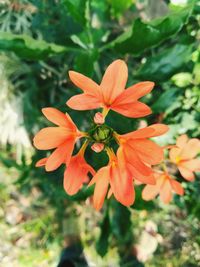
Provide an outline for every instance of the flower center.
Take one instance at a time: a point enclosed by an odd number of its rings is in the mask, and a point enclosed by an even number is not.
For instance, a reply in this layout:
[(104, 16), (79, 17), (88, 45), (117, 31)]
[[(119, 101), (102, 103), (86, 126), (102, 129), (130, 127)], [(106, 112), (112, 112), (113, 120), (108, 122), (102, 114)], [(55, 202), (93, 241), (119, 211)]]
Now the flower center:
[(90, 137), (95, 141), (105, 143), (107, 143), (112, 139), (113, 135), (113, 129), (109, 127), (106, 125), (96, 125), (95, 128), (92, 129), (89, 133), (90, 133)]

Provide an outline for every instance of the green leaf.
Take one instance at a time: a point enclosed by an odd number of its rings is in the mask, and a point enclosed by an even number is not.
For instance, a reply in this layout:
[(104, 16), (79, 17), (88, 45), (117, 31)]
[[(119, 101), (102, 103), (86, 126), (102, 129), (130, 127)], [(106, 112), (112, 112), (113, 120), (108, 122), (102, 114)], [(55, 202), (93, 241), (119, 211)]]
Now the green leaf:
[(190, 85), (192, 81), (192, 74), (187, 72), (183, 72), (175, 74), (172, 78), (172, 80), (176, 86), (181, 87), (185, 87)]
[(192, 46), (181, 45), (177, 45), (173, 47), (165, 50), (158, 54), (147, 59), (147, 60), (139, 69), (136, 73), (135, 77), (140, 79), (147, 80), (151, 80), (155, 82), (162, 82), (168, 79), (180, 69), (184, 67), (182, 66), (187, 63), (189, 60), (191, 56), (192, 50)]
[(108, 250), (109, 242), (109, 237), (111, 230), (110, 220), (109, 216), (108, 207), (106, 211), (106, 212), (100, 226), (101, 230), (101, 232), (98, 240), (97, 241), (96, 245), (96, 249), (99, 255), (103, 257), (104, 256), (105, 256)]
[(85, 53), (83, 52), (76, 56), (75, 60), (75, 64), (74, 69), (81, 73), (86, 75), (87, 76), (92, 76), (93, 72), (94, 72), (94, 64), (97, 59), (98, 55), (97, 53), (88, 53), (90, 52)]
[(162, 94), (153, 105), (152, 108), (153, 112), (158, 113), (165, 112), (172, 104), (173, 103), (177, 100), (179, 89), (177, 88), (172, 88), (174, 89), (169, 89), (167, 90), (163, 93)]
[(128, 244), (129, 242), (132, 238), (130, 232), (131, 234), (131, 229), (132, 225), (131, 220), (131, 213), (128, 208), (124, 206), (118, 202), (117, 201), (113, 201), (113, 214), (111, 224), (112, 222), (112, 231), (117, 239), (119, 245), (123, 246), (123, 244)]
[(86, 23), (86, 14), (85, 16), (86, 4), (87, 0), (62, 0), (62, 2), (67, 8), (70, 14), (76, 22), (77, 22), (82, 25), (85, 25)]
[(190, 4), (189, 6), (176, 8), (176, 10), (169, 13), (168, 16), (163, 17), (153, 20), (148, 23), (143, 22), (139, 19), (136, 19), (133, 23), (132, 27), (128, 30), (127, 30), (109, 45), (111, 47), (122, 53), (131, 53), (137, 55), (141, 54), (147, 49), (158, 45), (165, 40), (166, 40), (175, 34), (180, 31), (183, 26), (187, 21), (192, 12), (193, 8), (193, 4)]
[(121, 16), (123, 12), (129, 8), (133, 2), (132, 0), (107, 0), (108, 2), (111, 6), (111, 11), (112, 15), (114, 15), (116, 17)]
[(18, 56), (22, 58), (36, 60), (41, 59), (57, 54), (63, 53), (71, 49), (69, 49), (69, 48), (51, 43), (49, 43), (43, 40), (36, 40), (31, 37), (27, 35), (18, 35), (7, 32), (1, 32), (0, 35), (0, 50), (7, 51), (11, 51), (18, 55)]

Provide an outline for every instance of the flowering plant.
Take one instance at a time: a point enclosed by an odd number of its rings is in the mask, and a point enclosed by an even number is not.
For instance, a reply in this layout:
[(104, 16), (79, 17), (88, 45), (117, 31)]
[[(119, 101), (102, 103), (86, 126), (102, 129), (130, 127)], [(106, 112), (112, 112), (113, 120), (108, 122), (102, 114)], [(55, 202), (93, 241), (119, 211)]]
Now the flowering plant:
[[(168, 163), (176, 165), (182, 176), (189, 181), (195, 180), (193, 172), (200, 170), (200, 160), (195, 158), (200, 150), (200, 142), (197, 138), (188, 140), (187, 136), (183, 135), (178, 138), (175, 146), (169, 146), (169, 160), (164, 160), (164, 148), (149, 139), (164, 134), (169, 130), (167, 125), (158, 123), (124, 134), (119, 134), (113, 129), (105, 123), (109, 111), (112, 110), (130, 118), (138, 118), (146, 116), (151, 113), (151, 109), (145, 104), (137, 100), (151, 92), (154, 86), (153, 82), (147, 81), (138, 83), (125, 89), (128, 77), (128, 71), (126, 63), (121, 60), (116, 60), (109, 65), (99, 85), (89, 78), (79, 73), (72, 71), (69, 72), (69, 76), (72, 82), (83, 91), (83, 93), (72, 97), (67, 101), (67, 105), (71, 108), (77, 110), (88, 110), (101, 108), (101, 112), (97, 112), (94, 117), (94, 124), (88, 132), (83, 132), (78, 129), (68, 114), (65, 114), (54, 108), (43, 108), (42, 111), (47, 119), (57, 125), (57, 127), (47, 127), (38, 132), (34, 138), (34, 143), (35, 147), (42, 150), (51, 149), (55, 149), (51, 155), (38, 161), (36, 167), (45, 166), (46, 171), (53, 171), (63, 164), (67, 165), (64, 174), (64, 188), (68, 195), (75, 195), (82, 187), (85, 182), (90, 186), (95, 184), (93, 200), (93, 204), (96, 210), (100, 210), (102, 208), (106, 194), (109, 199), (113, 195), (117, 201), (126, 206), (131, 206), (134, 202), (135, 198), (134, 185), (145, 184), (142, 194), (143, 200), (148, 200), (152, 199), (159, 194), (163, 202), (168, 203), (172, 198), (172, 191), (182, 196), (184, 192), (183, 186), (168, 171)], [(84, 156), (87, 146), (92, 143), (91, 149), (98, 153), (105, 149), (108, 156), (108, 164), (96, 171), (86, 161)], [(85, 139), (78, 153), (72, 156), (75, 144), (78, 140), (83, 138)], [(118, 146), (116, 150), (112, 146), (113, 139)], [(91, 180), (89, 174), (93, 175)]]

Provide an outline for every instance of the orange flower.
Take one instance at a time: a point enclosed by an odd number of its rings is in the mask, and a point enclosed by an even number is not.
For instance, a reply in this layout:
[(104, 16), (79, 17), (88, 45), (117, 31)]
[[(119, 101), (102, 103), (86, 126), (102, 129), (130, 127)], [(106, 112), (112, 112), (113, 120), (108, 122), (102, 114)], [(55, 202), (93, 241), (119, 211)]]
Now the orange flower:
[(57, 127), (47, 127), (39, 131), (33, 139), (34, 145), (37, 149), (44, 150), (52, 149), (56, 148), (50, 156), (46, 158), (39, 160), (36, 164), (37, 167), (45, 165), (46, 171), (52, 171), (56, 169), (63, 163), (68, 164), (70, 160), (74, 147), (76, 141), (84, 135), (81, 133), (73, 122), (68, 114), (65, 114), (54, 108), (43, 108), (42, 111), (46, 118), (50, 121), (59, 126)]
[(143, 183), (154, 184), (155, 182), (153, 175), (152, 168), (151, 170), (151, 165), (155, 165), (163, 161), (164, 155), (163, 148), (156, 144), (152, 141), (147, 139), (148, 138), (158, 136), (163, 134), (168, 131), (168, 127), (163, 124), (154, 124), (154, 125), (131, 132), (130, 133), (121, 135), (115, 134), (115, 136), (120, 146), (117, 153), (122, 155), (120, 156), (123, 157), (125, 162), (126, 160), (129, 171), (135, 179)]
[(80, 150), (79, 153), (72, 157), (65, 171), (64, 176), (64, 188), (67, 193), (67, 194), (72, 195), (76, 194), (82, 187), (83, 183), (85, 183), (89, 181), (88, 173), (90, 173), (95, 176), (95, 170), (85, 161), (84, 156), (84, 152), (87, 145), (87, 143), (85, 143)]
[(123, 61), (118, 59), (111, 63), (106, 70), (100, 85), (99, 85), (89, 78), (77, 72), (73, 71), (69, 71), (69, 76), (72, 82), (78, 87), (83, 90), (83, 94), (81, 94), (74, 96), (67, 101), (67, 104), (70, 108), (78, 110), (87, 110), (101, 108), (105, 109), (103, 113), (105, 116), (110, 109), (115, 111), (125, 116), (133, 118), (142, 117), (150, 114), (151, 110), (148, 106), (138, 101), (138, 99), (142, 97), (151, 91), (154, 87), (154, 83), (149, 81), (141, 82), (134, 85), (130, 87), (125, 90), (126, 85), (128, 77), (128, 71), (126, 63)]
[(94, 208), (97, 210), (101, 209), (108, 190), (110, 184), (109, 195), (113, 193), (116, 199), (122, 204), (126, 206), (129, 206), (133, 204), (135, 199), (135, 195), (132, 176), (130, 174), (126, 169), (126, 163), (123, 161), (118, 159), (115, 155), (113, 151), (107, 148), (107, 152), (109, 157), (109, 162), (108, 166), (103, 167), (100, 169), (98, 171), (91, 181), (90, 180), (89, 186), (95, 183), (95, 187), (93, 201)]
[(148, 201), (153, 199), (159, 194), (161, 199), (165, 204), (169, 203), (172, 199), (172, 191), (173, 191), (179, 195), (183, 195), (184, 194), (184, 190), (181, 184), (175, 180), (171, 177), (169, 175), (167, 172), (155, 172), (154, 175), (156, 180), (156, 184), (154, 185), (146, 185), (143, 190), (142, 193), (142, 197), (143, 199)]
[(200, 171), (200, 159), (195, 159), (195, 158), (200, 151), (200, 140), (195, 138), (189, 139), (188, 139), (187, 135), (181, 135), (177, 140), (176, 147), (172, 148), (169, 153), (170, 159), (172, 162), (176, 164), (181, 174), (185, 179), (189, 181), (194, 181), (195, 177), (193, 172), (198, 171)]

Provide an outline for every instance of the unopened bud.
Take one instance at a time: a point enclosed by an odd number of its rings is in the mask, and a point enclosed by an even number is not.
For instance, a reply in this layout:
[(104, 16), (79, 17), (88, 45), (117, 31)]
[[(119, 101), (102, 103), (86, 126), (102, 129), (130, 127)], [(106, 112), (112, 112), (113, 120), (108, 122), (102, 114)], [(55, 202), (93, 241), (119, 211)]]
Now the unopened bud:
[(94, 143), (91, 147), (91, 149), (97, 153), (101, 152), (104, 148), (104, 144), (102, 143)]
[(94, 117), (94, 122), (97, 124), (104, 124), (105, 120), (103, 115), (101, 114), (103, 113), (97, 112)]

